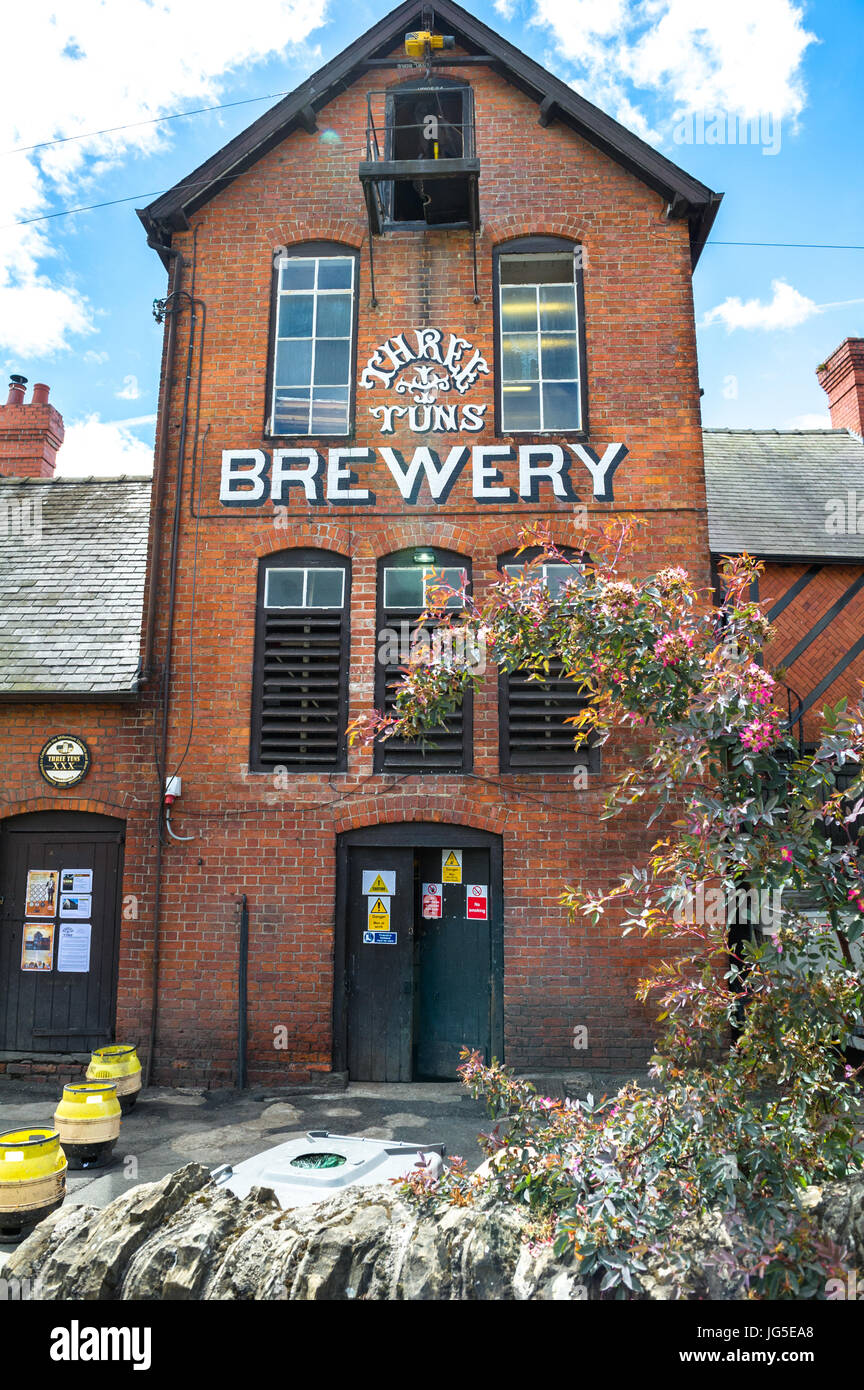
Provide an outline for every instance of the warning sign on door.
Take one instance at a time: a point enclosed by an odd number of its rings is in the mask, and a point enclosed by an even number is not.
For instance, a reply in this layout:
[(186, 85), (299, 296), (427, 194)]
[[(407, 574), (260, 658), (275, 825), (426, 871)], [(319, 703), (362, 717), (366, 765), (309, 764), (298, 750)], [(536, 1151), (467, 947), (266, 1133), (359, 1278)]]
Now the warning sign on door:
[(385, 945), (397, 945), (397, 932), (390, 932), (368, 931), (363, 934), (364, 944)]
[(466, 884), (466, 914), (468, 919), (479, 920), (488, 920), (488, 886), (481, 884)]
[(462, 884), (462, 850), (446, 850), (442, 851), (442, 879), (444, 883), (451, 883)]
[(372, 899), (371, 896), (368, 900), (368, 931), (373, 932), (379, 931), (388, 933), (390, 929), (390, 917), (389, 906), (381, 897)]
[(362, 870), (362, 891), (364, 895), (380, 895), (391, 896), (395, 894), (395, 881), (396, 875), (395, 870)]
[(422, 918), (427, 919), (440, 919), (442, 915), (443, 883), (422, 883)]

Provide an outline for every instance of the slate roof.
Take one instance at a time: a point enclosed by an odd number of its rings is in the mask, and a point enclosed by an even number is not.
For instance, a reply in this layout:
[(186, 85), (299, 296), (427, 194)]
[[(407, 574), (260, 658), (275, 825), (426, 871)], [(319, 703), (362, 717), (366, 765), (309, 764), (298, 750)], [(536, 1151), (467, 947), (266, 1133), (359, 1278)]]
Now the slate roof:
[(864, 442), (847, 430), (809, 430), (795, 431), (708, 429), (703, 431), (710, 545), (713, 554), (739, 553), (745, 550), (759, 558), (864, 561), (864, 534), (833, 534), (825, 527), (830, 499), (846, 499), (850, 490), (857, 491), (858, 502), (864, 501)]
[[(670, 216), (688, 218), (693, 266), (697, 262), (713, 223), (722, 197), (697, 180), (451, 0), (439, 0), (434, 6), (436, 31), (454, 35), (459, 46), (470, 55), (488, 57), (494, 70), (537, 102), (544, 119), (565, 123), (668, 200)], [(188, 226), (188, 214), (204, 204), (295, 129), (314, 131), (316, 113), (361, 76), (370, 76), (367, 64), (386, 60), (408, 31), (422, 29), (422, 4), (406, 0), (185, 178), (138, 212), (153, 245), (158, 237), (166, 238), (159, 252), (167, 268), (166, 250), (172, 231)], [(458, 64), (458, 57), (443, 52), (440, 66)], [(389, 82), (392, 76), (386, 67), (376, 71)]]
[(49, 480), (0, 478), (0, 698), (48, 694), (116, 697), (136, 692), (147, 550), (151, 484), (149, 478), (60, 478)]

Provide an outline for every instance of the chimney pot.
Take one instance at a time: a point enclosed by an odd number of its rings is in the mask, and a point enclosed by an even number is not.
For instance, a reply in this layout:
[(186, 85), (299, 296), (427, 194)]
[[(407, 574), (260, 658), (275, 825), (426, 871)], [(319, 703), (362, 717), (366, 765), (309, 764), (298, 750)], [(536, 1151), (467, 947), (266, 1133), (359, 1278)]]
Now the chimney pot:
[(828, 397), (832, 426), (836, 429), (847, 429), (859, 435), (864, 434), (864, 338), (850, 338), (846, 339), (817, 370), (817, 379)]
[(5, 406), (0, 405), (0, 476), (50, 478), (54, 476), (56, 457), (64, 439), (64, 426), (62, 416), (49, 401), (49, 387), (43, 383), (34, 383), (30, 404), (24, 403), (27, 378), (19, 374), (11, 374), (8, 399)]
[(7, 401), (7, 405), (20, 405), (24, 404), (25, 389), (27, 382), (27, 378), (19, 374), (11, 374)]

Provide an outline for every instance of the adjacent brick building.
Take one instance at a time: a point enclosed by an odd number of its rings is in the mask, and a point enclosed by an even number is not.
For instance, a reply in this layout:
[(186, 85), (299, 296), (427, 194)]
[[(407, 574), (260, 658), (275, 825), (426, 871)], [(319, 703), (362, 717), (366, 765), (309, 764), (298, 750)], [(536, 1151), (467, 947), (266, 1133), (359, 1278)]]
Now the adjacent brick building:
[[(557, 672), (546, 686), (488, 671), (473, 701), (425, 748), (347, 747), (347, 721), (386, 701), (399, 651), (383, 660), (382, 631), (404, 638), (416, 623), (431, 569), (482, 595), (514, 556), (525, 523), (542, 518), (561, 545), (580, 547), (587, 517), (636, 516), (643, 521), (633, 565), (642, 574), (674, 562), (708, 588), (711, 572), (691, 276), (720, 199), (460, 9), (441, 0), (434, 23), (447, 48), (404, 40), (424, 26), (420, 6), (404, 4), (140, 216), (169, 273), (165, 346), (139, 662), (123, 691), (67, 686), (61, 706), (8, 679), (0, 716), (13, 773), (3, 800), (4, 865), (13, 903), (5, 958), (14, 972), (29, 871), (82, 872), (78, 893), (103, 915), (102, 1014), (56, 970), (28, 982), (27, 1008), (8, 1011), (6, 1062), (29, 1049), (35, 1066), (34, 1011), (48, 1007), (63, 1051), (117, 1037), (140, 1041), (159, 1080), (280, 1082), (338, 1069), (360, 1080), (452, 1076), (463, 1042), (525, 1068), (639, 1065), (651, 1047), (652, 1019), (633, 999), (647, 947), (607, 922), (569, 924), (557, 900), (565, 882), (607, 885), (647, 847), (639, 816), (606, 824), (598, 816), (611, 777), (645, 750), (628, 740), (580, 764), (561, 724), (578, 697)], [(92, 763), (75, 789), (46, 785), (37, 765), (43, 743), (66, 732), (88, 744)], [(112, 928), (96, 823), (55, 819), (84, 811), (114, 818), (125, 838), (125, 869), (117, 864)], [(109, 511), (124, 484), (89, 484)], [(144, 553), (138, 521), (126, 533), (131, 553)], [(72, 485), (45, 482), (52, 499)]]

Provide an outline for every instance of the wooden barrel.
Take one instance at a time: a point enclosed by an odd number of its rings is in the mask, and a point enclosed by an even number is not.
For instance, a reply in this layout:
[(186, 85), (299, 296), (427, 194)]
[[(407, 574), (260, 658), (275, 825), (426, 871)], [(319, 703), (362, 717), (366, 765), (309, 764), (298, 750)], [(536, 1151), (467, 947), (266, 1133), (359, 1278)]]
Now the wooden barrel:
[(120, 1132), (121, 1110), (113, 1082), (101, 1081), (66, 1084), (54, 1116), (54, 1120), (70, 1170), (103, 1166), (110, 1162), (115, 1144)]
[(0, 1243), (9, 1244), (24, 1238), (36, 1224), (62, 1203), (65, 1197), (67, 1164), (56, 1130), (46, 1127), (33, 1127), (0, 1132)]
[(142, 1085), (142, 1068), (134, 1045), (114, 1044), (93, 1050), (86, 1074), (87, 1080), (105, 1080), (114, 1082), (118, 1100), (123, 1114), (127, 1114), (133, 1109)]

